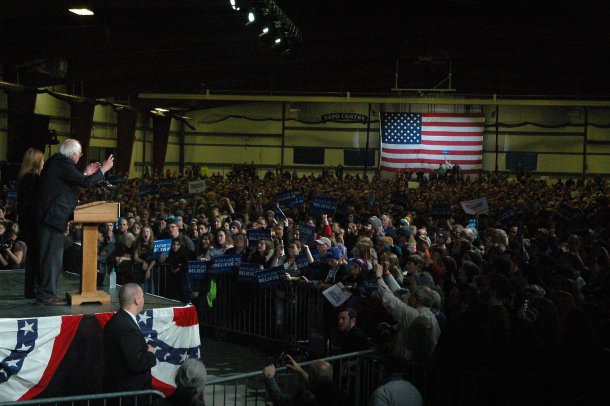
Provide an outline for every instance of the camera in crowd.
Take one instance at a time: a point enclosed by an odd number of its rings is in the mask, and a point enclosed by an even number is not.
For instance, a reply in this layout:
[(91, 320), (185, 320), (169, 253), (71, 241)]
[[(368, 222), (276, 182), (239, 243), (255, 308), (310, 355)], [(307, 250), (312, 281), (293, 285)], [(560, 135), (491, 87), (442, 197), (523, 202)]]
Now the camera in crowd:
[(0, 242), (0, 251), (6, 251), (12, 248), (12, 242), (10, 240), (6, 241)]

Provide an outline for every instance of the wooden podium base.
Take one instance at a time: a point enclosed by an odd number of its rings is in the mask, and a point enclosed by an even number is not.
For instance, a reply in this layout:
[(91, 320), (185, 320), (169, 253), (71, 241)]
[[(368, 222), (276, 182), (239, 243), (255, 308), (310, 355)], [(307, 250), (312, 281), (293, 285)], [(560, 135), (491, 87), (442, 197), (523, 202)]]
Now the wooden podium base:
[(111, 296), (107, 293), (98, 289), (97, 291), (89, 293), (70, 292), (66, 293), (68, 302), (71, 305), (80, 305), (84, 303), (93, 303), (110, 304), (110, 300)]

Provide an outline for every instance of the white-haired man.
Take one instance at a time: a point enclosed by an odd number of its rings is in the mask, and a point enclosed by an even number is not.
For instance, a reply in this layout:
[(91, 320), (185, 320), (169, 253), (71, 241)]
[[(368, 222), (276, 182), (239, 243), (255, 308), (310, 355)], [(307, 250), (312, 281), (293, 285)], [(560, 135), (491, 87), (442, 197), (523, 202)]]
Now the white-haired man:
[(95, 185), (104, 178), (104, 174), (112, 168), (114, 159), (112, 154), (101, 164), (97, 162), (89, 164), (83, 172), (75, 166), (83, 155), (80, 143), (73, 139), (67, 139), (60, 145), (60, 152), (55, 154), (46, 162), (40, 177), (38, 189), (38, 213), (40, 252), (40, 278), (37, 294), (37, 302), (49, 305), (59, 305), (66, 304), (66, 300), (58, 296), (58, 282), (61, 269), (65, 231), (77, 204), (81, 187), (89, 188)]

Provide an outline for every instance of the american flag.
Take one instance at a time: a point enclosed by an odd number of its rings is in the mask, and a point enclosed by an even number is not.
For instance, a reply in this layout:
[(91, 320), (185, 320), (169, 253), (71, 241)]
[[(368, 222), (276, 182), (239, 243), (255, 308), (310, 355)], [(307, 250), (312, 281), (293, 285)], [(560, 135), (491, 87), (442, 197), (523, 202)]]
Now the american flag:
[[(136, 316), (139, 326), (147, 342), (155, 348), (155, 354), (157, 358), (157, 365), (151, 369), (153, 388), (169, 396), (175, 389), (175, 375), (180, 365), (189, 358), (201, 359), (201, 345), (198, 320), (196, 309), (192, 306), (152, 309), (143, 311)], [(96, 315), (102, 329), (113, 313), (100, 313)]]
[(77, 315), (21, 319), (0, 319), (0, 402), (32, 399), (46, 389), (56, 371), (73, 339), (82, 317)]
[(478, 173), (482, 168), (482, 148), (485, 117), (479, 113), (381, 113), (381, 143), (380, 166), (383, 171), (397, 171), (403, 169), (414, 171), (432, 172), (438, 169), (439, 165), (447, 163), (451, 165), (459, 164), (463, 173)]

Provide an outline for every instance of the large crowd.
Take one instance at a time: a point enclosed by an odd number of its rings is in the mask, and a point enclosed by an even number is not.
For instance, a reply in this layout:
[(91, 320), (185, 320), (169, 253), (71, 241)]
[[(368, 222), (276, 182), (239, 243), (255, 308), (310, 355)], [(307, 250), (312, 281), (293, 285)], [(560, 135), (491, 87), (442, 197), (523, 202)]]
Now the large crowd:
[[(189, 259), (208, 260), (223, 254), (240, 254), (243, 262), (256, 263), (262, 268), (284, 266), (284, 282), (309, 285), (321, 291), (339, 282), (353, 295), (340, 307), (325, 306), (324, 329), (330, 337), (340, 314), (347, 318), (347, 328), (339, 323), (338, 342), (328, 347), (346, 351), (361, 348), (345, 337), (355, 327), (373, 344), (407, 360), (432, 362), (514, 378), (531, 393), (543, 393), (540, 401), (556, 400), (587, 403), (609, 379), (610, 363), (610, 225), (609, 186), (606, 178), (538, 179), (524, 172), (512, 177), (488, 172), (474, 178), (450, 171), (428, 175), (401, 173), (391, 180), (349, 174), (341, 168), (328, 168), (315, 177), (271, 170), (259, 177), (251, 169), (202, 177), (196, 168), (183, 177), (169, 174), (163, 178), (117, 179), (117, 189), (96, 188), (81, 195), (81, 202), (113, 199), (122, 203), (119, 223), (100, 226), (100, 260), (120, 266), (124, 261), (130, 268), (119, 273), (125, 282), (144, 283), (158, 263), (168, 263), (176, 280), (166, 294), (184, 302), (196, 302), (193, 290), (209, 300), (210, 283), (195, 286), (188, 282), (186, 269)], [(316, 196), (337, 197), (339, 204), (334, 212), (314, 214), (310, 206)], [(461, 202), (486, 197), (489, 210), (476, 215), (465, 214)], [(283, 207), (278, 203), (282, 192), (293, 191), (303, 196), (303, 206)], [(249, 245), (246, 232), (253, 229), (271, 229), (270, 237)], [(153, 240), (172, 239), (168, 255), (153, 256)], [(301, 242), (300, 230), (303, 224), (316, 227), (312, 245)], [(206, 192), (189, 194), (189, 182), (204, 180)], [(80, 230), (76, 224), (67, 233), (69, 242), (80, 241)], [(306, 254), (307, 266), (297, 267), (298, 255)], [(5, 225), (14, 235), (19, 226)]]

